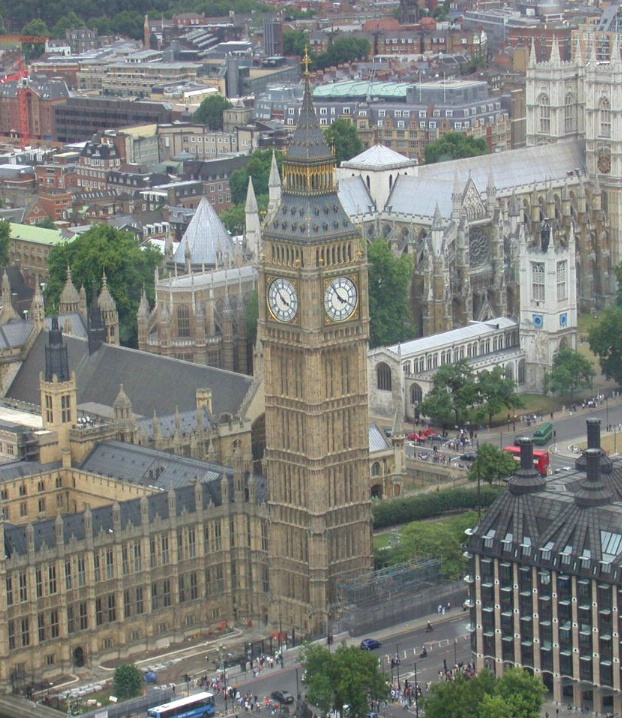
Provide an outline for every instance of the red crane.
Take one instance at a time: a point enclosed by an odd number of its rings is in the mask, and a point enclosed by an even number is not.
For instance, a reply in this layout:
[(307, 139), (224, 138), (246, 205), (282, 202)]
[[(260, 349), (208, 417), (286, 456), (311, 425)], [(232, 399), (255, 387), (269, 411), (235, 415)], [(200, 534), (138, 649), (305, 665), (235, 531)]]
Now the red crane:
[(29, 73), (28, 69), (21, 59), (17, 63), (18, 71), (1, 79), (0, 80), (0, 85), (12, 82), (17, 82), (18, 120), (18, 131), (22, 148), (28, 144), (31, 137), (30, 128), (29, 105), (28, 101), (27, 80)]

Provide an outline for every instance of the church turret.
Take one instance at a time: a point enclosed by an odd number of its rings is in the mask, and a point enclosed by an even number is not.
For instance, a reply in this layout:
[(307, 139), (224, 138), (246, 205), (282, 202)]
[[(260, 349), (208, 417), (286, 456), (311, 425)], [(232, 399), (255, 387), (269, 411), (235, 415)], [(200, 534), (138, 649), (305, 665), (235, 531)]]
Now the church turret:
[(115, 345), (120, 345), (119, 334), (119, 318), (116, 304), (109, 290), (107, 283), (107, 278), (104, 271), (102, 278), (102, 287), (98, 299), (98, 304), (102, 314), (106, 331), (106, 342)]
[(42, 461), (57, 461), (69, 455), (69, 430), (75, 423), (77, 419), (77, 391), (75, 373), (70, 373), (67, 351), (57, 317), (53, 317), (45, 349), (45, 371), (40, 374), (40, 389), (43, 424), (44, 429), (55, 432), (58, 436), (57, 444), (48, 446), (44, 454), (42, 449)]
[(129, 443), (133, 442), (136, 426), (131, 402), (124, 390), (123, 384), (120, 384), (119, 391), (113, 405), (114, 418), (118, 428), (119, 436), (120, 440)]
[(60, 295), (59, 308), (59, 314), (65, 314), (79, 312), (80, 308), (80, 296), (73, 282), (70, 267), (67, 267), (66, 280), (65, 285)]
[(0, 313), (0, 325), (5, 325), (10, 321), (19, 319), (19, 316), (15, 310), (12, 303), (12, 290), (9, 278), (6, 270), (5, 269), (2, 279), (2, 307)]
[(93, 287), (93, 295), (88, 316), (88, 342), (89, 354), (95, 353), (106, 340), (106, 330), (101, 310), (100, 310), (95, 287)]
[(150, 309), (145, 289), (143, 287), (137, 315), (138, 343), (140, 351), (145, 351), (147, 345), (149, 325)]
[(38, 277), (36, 277), (34, 293), (30, 310), (30, 318), (34, 323), (36, 328), (39, 330), (43, 329), (45, 321), (45, 310), (44, 299), (41, 291)]
[(87, 302), (86, 290), (82, 284), (79, 291), (79, 312), (82, 317), (86, 318), (88, 313)]
[(248, 187), (245, 208), (245, 254), (252, 259), (257, 259), (259, 253), (259, 249), (261, 234), (261, 225), (256, 197), (253, 184), (252, 177), (249, 177)]
[(278, 206), (281, 199), (281, 180), (275, 154), (273, 151), (269, 179), (269, 192), (268, 215), (272, 217)]

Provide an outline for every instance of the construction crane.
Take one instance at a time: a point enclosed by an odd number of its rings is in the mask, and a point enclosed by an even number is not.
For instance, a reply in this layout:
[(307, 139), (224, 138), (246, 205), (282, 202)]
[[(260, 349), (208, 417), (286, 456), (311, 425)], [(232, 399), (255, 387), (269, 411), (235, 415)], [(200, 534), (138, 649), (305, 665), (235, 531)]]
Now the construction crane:
[[(0, 85), (12, 82), (17, 82), (18, 121), (18, 130), (22, 149), (30, 142), (30, 122), (28, 102), (28, 90), (27, 92), (29, 71), (23, 61), (19, 59), (17, 65), (17, 72), (0, 79)], [(19, 36), (23, 38), (29, 36)]]

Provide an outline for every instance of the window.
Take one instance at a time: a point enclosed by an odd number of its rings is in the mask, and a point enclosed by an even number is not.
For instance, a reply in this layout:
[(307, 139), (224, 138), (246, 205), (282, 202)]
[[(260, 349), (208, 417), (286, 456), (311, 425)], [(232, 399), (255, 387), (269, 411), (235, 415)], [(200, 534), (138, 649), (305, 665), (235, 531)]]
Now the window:
[(385, 391), (392, 391), (392, 380), (391, 369), (386, 363), (382, 362), (376, 366), (377, 382), (377, 386), (378, 390)]
[(67, 630), (70, 634), (75, 632), (75, 619), (74, 610), (72, 606), (67, 607)]
[(19, 596), (20, 602), (24, 602), (28, 600), (27, 579), (26, 572), (19, 572)]
[(190, 319), (189, 310), (186, 305), (180, 305), (177, 310), (177, 324), (178, 336), (181, 338), (190, 338)]
[(62, 422), (65, 423), (70, 423), (71, 421), (70, 395), (62, 395), (61, 398)]
[(50, 635), (52, 639), (59, 637), (59, 615), (58, 610), (55, 609), (50, 612)]
[(609, 100), (606, 98), (602, 98), (599, 103), (600, 136), (609, 138), (611, 135), (611, 112)]
[(539, 108), (539, 132), (548, 134), (550, 131), (550, 103), (548, 95), (542, 92), (537, 99), (537, 104)]
[(73, 587), (72, 570), (71, 560), (67, 560), (65, 564), (65, 573), (66, 589), (69, 590)]
[(545, 302), (545, 274), (544, 263), (538, 262), (532, 262), (531, 265), (532, 291), (532, 300), (538, 302)]
[(79, 557), (77, 560), (78, 584), (80, 587), (84, 587), (86, 584), (85, 561), (84, 557)]
[(568, 298), (567, 295), (567, 284), (566, 280), (567, 272), (567, 260), (557, 262), (556, 274), (557, 282), (557, 297), (558, 301), (564, 301)]
[(57, 593), (56, 568), (54, 565), (48, 566), (48, 591), (49, 595), (53, 595)]
[(566, 134), (574, 133), (576, 129), (575, 106), (574, 95), (571, 93), (567, 93), (565, 98), (564, 117), (564, 129)]

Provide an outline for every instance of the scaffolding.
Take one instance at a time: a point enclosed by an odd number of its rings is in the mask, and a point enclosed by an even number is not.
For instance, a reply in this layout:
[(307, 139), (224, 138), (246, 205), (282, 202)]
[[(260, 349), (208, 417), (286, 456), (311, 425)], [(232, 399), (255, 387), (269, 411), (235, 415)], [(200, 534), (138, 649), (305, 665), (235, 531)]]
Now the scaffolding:
[(409, 561), (366, 574), (351, 581), (338, 584), (339, 599), (342, 606), (355, 606), (359, 607), (375, 604), (404, 593), (418, 593), (427, 586), (440, 583), (443, 579), (441, 572), (441, 559), (429, 558), (427, 559), (413, 559)]

